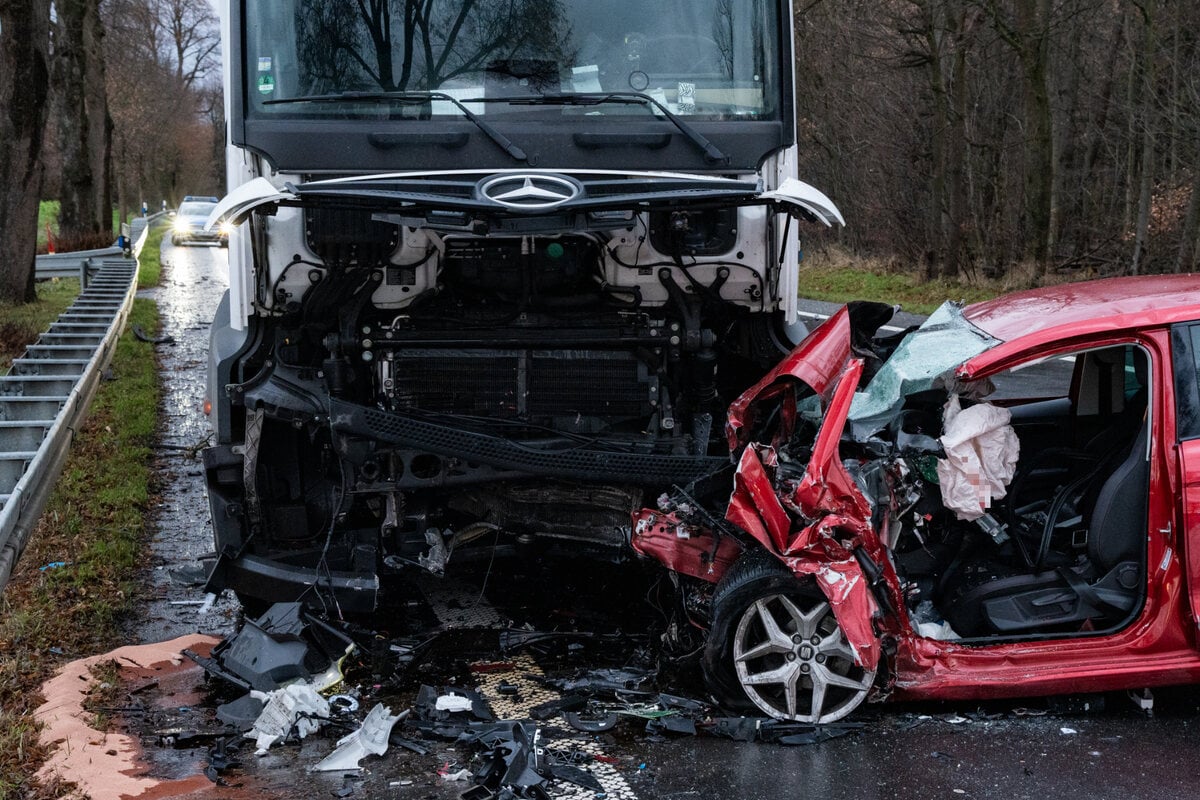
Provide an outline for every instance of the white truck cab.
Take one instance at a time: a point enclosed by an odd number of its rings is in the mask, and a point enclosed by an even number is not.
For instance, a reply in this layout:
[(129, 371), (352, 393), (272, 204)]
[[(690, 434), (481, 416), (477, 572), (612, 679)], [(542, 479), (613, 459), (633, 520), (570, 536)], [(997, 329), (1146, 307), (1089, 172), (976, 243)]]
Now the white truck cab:
[(627, 556), (632, 513), (672, 488), (729, 480), (724, 428), (726, 406), (790, 350), (797, 291), (795, 218), (832, 226), (843, 220), (827, 196), (795, 178), (791, 6), (788, 0), (386, 0), (358, 4), (319, 0), (230, 0), (223, 15), (230, 190), (211, 219), (236, 224), (230, 239), (230, 291), (214, 322), (208, 391), (217, 442), (204, 455), (217, 547), (208, 588), (235, 590), (245, 601), (335, 601), (343, 610), (373, 610), (388, 576), (446, 569), (448, 562), (488, 548), (621, 559)]

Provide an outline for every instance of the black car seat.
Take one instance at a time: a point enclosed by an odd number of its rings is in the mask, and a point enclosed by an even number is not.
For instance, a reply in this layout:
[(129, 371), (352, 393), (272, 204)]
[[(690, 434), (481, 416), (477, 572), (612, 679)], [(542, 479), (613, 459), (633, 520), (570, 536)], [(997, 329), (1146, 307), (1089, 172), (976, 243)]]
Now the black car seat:
[[(1125, 458), (1142, 425), (1147, 405), (1148, 368), (1146, 355), (1133, 345), (1088, 353), (1082, 356), (1080, 389), (1075, 401), (1077, 435), (1085, 436), (1082, 444), (1046, 448), (1026, 455), (1023, 448), (1021, 462), (1008, 489), (1008, 496), (1002, 510), (1014, 540), (1028, 568), (1038, 573), (1048, 566), (1071, 564), (1074, 558), (1063, 553), (1050, 554), (1050, 538), (1055, 532), (1051, 524), (1043, 524), (1048, 517), (1066, 529), (1064, 507), (1069, 511), (1092, 506), (1103, 481)], [(1126, 366), (1131, 353), (1135, 382), (1130, 387)], [(1097, 431), (1095, 420), (1103, 420)]]
[[(1083, 491), (1086, 499), (1079, 509), (1087, 537), (1085, 564), (987, 580), (946, 601), (945, 616), (956, 632), (965, 637), (1079, 629), (1086, 621), (1119, 621), (1131, 612), (1140, 597), (1147, 525), (1147, 503), (1149, 470), (1148, 451), (1149, 423), (1145, 416), (1135, 438), (1123, 448), (1122, 457), (1111, 461), (1116, 466), (1095, 478), (1095, 491)], [(1074, 482), (1062, 491), (1081, 491)], [(1051, 506), (1061, 506), (1057, 496)], [(1046, 525), (1056, 523), (1052, 515)]]

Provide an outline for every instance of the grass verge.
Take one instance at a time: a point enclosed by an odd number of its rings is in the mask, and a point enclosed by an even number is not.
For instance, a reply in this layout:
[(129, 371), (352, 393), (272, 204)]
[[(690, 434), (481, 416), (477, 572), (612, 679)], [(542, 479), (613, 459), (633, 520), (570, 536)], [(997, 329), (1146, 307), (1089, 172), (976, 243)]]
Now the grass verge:
[(152, 225), (147, 234), (147, 238), (139, 255), (139, 269), (138, 288), (141, 289), (159, 285), (161, 279), (161, 268), (160, 257), (162, 240), (170, 225), (162, 220)]
[(62, 797), (69, 787), (37, 786), (33, 777), (46, 755), (37, 740), (37, 726), (31, 713), (40, 703), (38, 688), (64, 660), (102, 652), (120, 643), (119, 617), (131, 607), (146, 532), (145, 516), (151, 496), (151, 457), (155, 437), (160, 389), (153, 346), (137, 340), (129, 330), (134, 323), (155, 332), (159, 325), (157, 306), (151, 300), (137, 299), (126, 330), (119, 341), (111, 365), (113, 380), (102, 383), (83, 427), (75, 439), (66, 466), (29, 545), (0, 600), (0, 799)]
[(58, 230), (58, 218), (60, 211), (60, 200), (42, 200), (39, 204), (39, 211), (37, 227), (37, 244), (39, 251), (47, 245), (46, 228), (48, 223), (54, 235), (57, 236)]
[(74, 300), (79, 293), (79, 279), (54, 279), (37, 283), (38, 300), (33, 303), (17, 305), (0, 303), (0, 373), (7, 371), (13, 358), (23, 352), (26, 346), (34, 341)]
[(842, 303), (854, 300), (868, 300), (891, 304), (899, 303), (906, 312), (928, 315), (947, 300), (964, 301), (970, 303), (992, 298), (1007, 291), (1007, 287), (992, 283), (970, 284), (947, 280), (922, 281), (914, 275), (875, 269), (868, 264), (859, 266), (834, 263), (818, 263), (811, 266), (802, 266), (799, 279), (800, 295), (806, 298)]

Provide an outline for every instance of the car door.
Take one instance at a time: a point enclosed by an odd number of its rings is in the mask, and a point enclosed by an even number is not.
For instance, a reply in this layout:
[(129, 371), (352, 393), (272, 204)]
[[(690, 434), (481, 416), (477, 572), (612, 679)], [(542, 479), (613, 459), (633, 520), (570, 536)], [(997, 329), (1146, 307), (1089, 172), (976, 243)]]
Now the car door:
[(1194, 619), (1200, 620), (1200, 321), (1175, 325), (1172, 329), (1172, 354), (1174, 378), (1175, 413), (1175, 428), (1178, 441), (1179, 469), (1183, 505), (1181, 522), (1184, 527), (1178, 540), (1183, 544), (1191, 606)]

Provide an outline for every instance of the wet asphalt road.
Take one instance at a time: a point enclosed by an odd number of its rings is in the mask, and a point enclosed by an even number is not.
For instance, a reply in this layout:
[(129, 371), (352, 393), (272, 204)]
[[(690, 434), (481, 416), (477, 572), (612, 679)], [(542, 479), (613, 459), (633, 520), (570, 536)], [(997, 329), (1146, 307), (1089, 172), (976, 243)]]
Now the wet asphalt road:
[[(967, 798), (1006, 800), (1057, 798), (1151, 798), (1164, 800), (1196, 797), (1194, 766), (1200, 759), (1200, 690), (1157, 690), (1156, 714), (1147, 717), (1121, 695), (1108, 695), (1105, 711), (1064, 709), (1057, 701), (1032, 700), (981, 706), (972, 703), (871, 707), (855, 715), (865, 726), (853, 735), (815, 745), (787, 747), (696, 738), (650, 742), (633, 726), (615, 749), (629, 765), (623, 773), (634, 796), (642, 798)], [(232, 631), (237, 619), (237, 605), (227, 597), (202, 616), (197, 613), (204, 596), (189, 580), (198, 556), (212, 549), (200, 463), (192, 453), (209, 435), (202, 412), (208, 324), (227, 281), (224, 250), (203, 246), (176, 248), (164, 242), (165, 286), (151, 293), (160, 305), (165, 331), (176, 343), (158, 347), (164, 364), (164, 431), (159, 450), (160, 505), (157, 510), (158, 528), (145, 564), (151, 599), (127, 630), (132, 641), (156, 641), (195, 631), (223, 635)], [(248, 755), (238, 782), (265, 797), (330, 797), (343, 783), (304, 771), (331, 747), (331, 742), (307, 740), (302, 747), (277, 748), (264, 760)], [(401, 752), (371, 762), (372, 781), (355, 795), (455, 798), (465, 785), (440, 783), (431, 772), (436, 754), (423, 759)], [(161, 752), (156, 772), (193, 768), (202, 753)], [(416, 779), (412, 786), (391, 786), (391, 779)], [(213, 796), (233, 796), (214, 786)]]
[(158, 302), (163, 334), (173, 338), (173, 343), (157, 345), (163, 382), (162, 412), (163, 428), (156, 450), (157, 495), (156, 529), (145, 575), (148, 598), (143, 615), (131, 623), (130, 634), (142, 642), (165, 640), (196, 631), (223, 635), (233, 630), (237, 615), (237, 602), (230, 597), (221, 598), (208, 614), (197, 614), (205, 599), (193, 582), (199, 567), (196, 558), (213, 550), (211, 527), (199, 452), (209, 439), (210, 427), (201, 407), (205, 394), (209, 328), (217, 305), (228, 284), (227, 250), (207, 245), (173, 247), (165, 237), (162, 250), (163, 286), (138, 293)]

